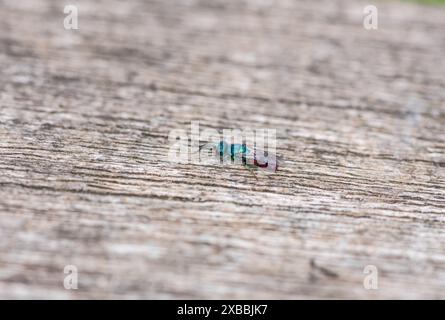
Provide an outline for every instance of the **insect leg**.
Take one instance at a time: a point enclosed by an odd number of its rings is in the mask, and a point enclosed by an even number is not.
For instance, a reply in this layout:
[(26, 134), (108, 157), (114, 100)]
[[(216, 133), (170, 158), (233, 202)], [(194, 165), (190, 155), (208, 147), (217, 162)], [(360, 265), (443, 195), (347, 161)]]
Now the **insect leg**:
[(248, 166), (246, 166), (246, 167), (257, 181), (258, 181), (258, 179), (256, 174), (252, 168)]

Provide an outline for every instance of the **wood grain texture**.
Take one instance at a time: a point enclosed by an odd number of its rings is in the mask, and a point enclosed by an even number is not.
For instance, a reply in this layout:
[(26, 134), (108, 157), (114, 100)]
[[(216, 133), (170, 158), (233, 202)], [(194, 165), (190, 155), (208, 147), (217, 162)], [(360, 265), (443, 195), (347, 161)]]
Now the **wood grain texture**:
[[(268, 298), (279, 299), (302, 298), (445, 298), (445, 44), (445, 9), (391, 1), (379, 1), (379, 30), (369, 32), (362, 27), (362, 11), (367, 2), (343, 0), (329, 1), (141, 1), (69, 1), (79, 7), (79, 30), (64, 30), (63, 1), (0, 0), (0, 298), (191, 298)], [(257, 182), (245, 168), (168, 163), (168, 134), (173, 129), (189, 129), (190, 121), (199, 121), (202, 128), (277, 128), (277, 154), (285, 159), (279, 172), (271, 175), (260, 174)], [(379, 271), (379, 290), (364, 290), (364, 266), (375, 265)], [(64, 290), (65, 265), (76, 265), (79, 272), (79, 290)]]

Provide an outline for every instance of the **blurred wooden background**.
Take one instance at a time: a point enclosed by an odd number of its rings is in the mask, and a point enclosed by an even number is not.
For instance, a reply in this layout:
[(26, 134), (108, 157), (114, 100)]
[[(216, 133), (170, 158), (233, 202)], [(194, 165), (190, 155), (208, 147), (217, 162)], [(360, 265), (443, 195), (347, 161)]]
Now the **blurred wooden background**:
[[(379, 29), (371, 31), (363, 29), (363, 9), (369, 2), (348, 0), (298, 1), (289, 0), (211, 1), (119, 1), (0, 0), (0, 298), (247, 298), (445, 298), (445, 8), (394, 1), (378, 1)], [(277, 128), (277, 154), (285, 159), (280, 171), (273, 175), (259, 174), (258, 182), (243, 168), (168, 163), (168, 133), (173, 129), (189, 129), (190, 121), (199, 121), (201, 128)], [(79, 30), (64, 30), (64, 4), (76, 4), (79, 9)], [(79, 275), (78, 290), (64, 290), (65, 265), (76, 265)], [(367, 264), (378, 268), (378, 290), (365, 290), (363, 283)]]

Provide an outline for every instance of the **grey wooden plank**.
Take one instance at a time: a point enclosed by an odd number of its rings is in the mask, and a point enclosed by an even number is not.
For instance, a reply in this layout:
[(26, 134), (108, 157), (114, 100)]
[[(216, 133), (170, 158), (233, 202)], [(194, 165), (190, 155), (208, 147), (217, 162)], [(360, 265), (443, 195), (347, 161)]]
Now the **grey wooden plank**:
[[(59, 1), (1, 1), (0, 19), (0, 298), (444, 298), (445, 270), (444, 224), (445, 220), (445, 168), (444, 9), (392, 1), (379, 1), (380, 27), (374, 32), (362, 28), (363, 1), (336, 1), (71, 1), (79, 7), (79, 31), (63, 29), (63, 7)], [(284, 160), (277, 174), (260, 174), (257, 182), (245, 168), (168, 163), (168, 133), (174, 129), (189, 130), (190, 121), (199, 121), (201, 128), (276, 128), (278, 137), (277, 152)], [(63, 285), (65, 265), (76, 265), (79, 272), (79, 289), (67, 291)], [(365, 290), (363, 267), (374, 264), (379, 270), (379, 290)]]

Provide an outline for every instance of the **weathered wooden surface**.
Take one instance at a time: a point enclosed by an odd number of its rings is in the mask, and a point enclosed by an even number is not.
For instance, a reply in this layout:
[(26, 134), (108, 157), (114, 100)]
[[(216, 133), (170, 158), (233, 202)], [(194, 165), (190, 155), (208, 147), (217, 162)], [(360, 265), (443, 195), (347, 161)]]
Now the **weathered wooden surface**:
[[(70, 1), (79, 7), (79, 31), (63, 29), (63, 1), (0, 0), (0, 298), (437, 298), (445, 298), (445, 57), (445, 9), (390, 1), (379, 2), (379, 30), (369, 32), (362, 27), (362, 9), (369, 2), (351, 1), (119, 1)], [(170, 164), (166, 161), (170, 129), (189, 128), (190, 121), (199, 121), (202, 128), (277, 128), (278, 154), (286, 159), (280, 172), (255, 179), (244, 168)], [(65, 290), (63, 267), (74, 264), (79, 270), (79, 290)], [(379, 271), (379, 290), (364, 290), (364, 266), (375, 265)]]

